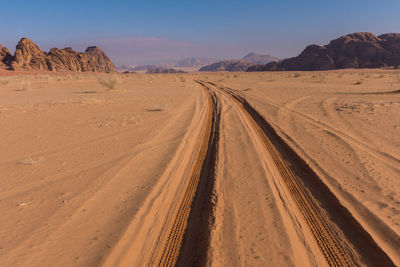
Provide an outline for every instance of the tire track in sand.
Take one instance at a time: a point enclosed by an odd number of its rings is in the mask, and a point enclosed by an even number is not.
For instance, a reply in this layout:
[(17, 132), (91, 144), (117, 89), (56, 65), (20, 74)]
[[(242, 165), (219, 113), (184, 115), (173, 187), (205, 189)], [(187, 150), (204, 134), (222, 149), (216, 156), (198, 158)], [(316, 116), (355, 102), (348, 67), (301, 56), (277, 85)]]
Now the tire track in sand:
[[(158, 266), (175, 266), (180, 258), (181, 263), (187, 261), (187, 258), (196, 257), (201, 257), (197, 260), (204, 260), (204, 255), (198, 255), (202, 253), (195, 250), (203, 249), (203, 253), (207, 245), (207, 241), (208, 237), (203, 237), (203, 235), (207, 235), (206, 230), (201, 231), (198, 227), (190, 227), (189, 223), (196, 224), (196, 219), (190, 221), (190, 216), (193, 210), (198, 209), (202, 210), (205, 207), (195, 207), (193, 204), (197, 206), (203, 206), (202, 199), (209, 199), (212, 188), (211, 183), (215, 161), (218, 137), (217, 137), (219, 122), (219, 117), (218, 102), (215, 93), (202, 87), (206, 93), (208, 101), (208, 115), (204, 135), (201, 142), (201, 146), (196, 157), (196, 160), (191, 170), (187, 187), (181, 198), (179, 207), (174, 217), (173, 222), (168, 230), (168, 234), (159, 257)], [(180, 255), (185, 237), (186, 237), (186, 246), (192, 246), (185, 251), (185, 255)], [(194, 239), (196, 243), (203, 243), (201, 244), (193, 244)], [(199, 188), (202, 181), (202, 188)], [(197, 201), (195, 202), (195, 196)]]
[[(239, 106), (243, 113), (260, 137), (265, 145), (264, 149), (270, 154), (275, 164), (286, 187), (304, 218), (307, 225), (323, 255), (330, 266), (356, 266), (362, 264), (377, 266), (394, 266), (392, 261), (374, 241), (371, 237), (351, 215), (346, 208), (342, 206), (337, 198), (333, 194), (312, 171), (276, 134), (271, 126), (247, 103), (246, 99), (231, 90), (219, 87), (212, 83), (198, 82), (211, 90), (217, 90), (226, 95)], [(338, 227), (343, 233), (338, 233)], [(344, 233), (346, 239), (341, 238)], [(327, 219), (325, 214), (330, 215)]]
[[(195, 112), (193, 119), (183, 141), (168, 166), (134, 218), (108, 256), (104, 260), (103, 266), (175, 266), (180, 256), (183, 240), (190, 230), (190, 217), (195, 205), (194, 201), (197, 196), (198, 185), (202, 183), (210, 177), (201, 175), (208, 172), (204, 169), (210, 167), (210, 164), (204, 164), (207, 160), (215, 158), (209, 155), (216, 151), (211, 149), (216, 141), (215, 137), (217, 115), (216, 110), (216, 99), (213, 94), (199, 87), (199, 92), (201, 96), (201, 108)], [(203, 91), (208, 92), (203, 95)]]

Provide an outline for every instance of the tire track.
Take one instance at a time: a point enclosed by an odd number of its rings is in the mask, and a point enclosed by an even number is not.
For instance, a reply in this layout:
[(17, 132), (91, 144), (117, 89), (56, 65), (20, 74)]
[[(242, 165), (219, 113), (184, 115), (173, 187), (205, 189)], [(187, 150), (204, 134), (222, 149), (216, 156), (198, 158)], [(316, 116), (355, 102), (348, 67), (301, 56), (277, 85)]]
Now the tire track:
[[(307, 115), (295, 110), (289, 105), (283, 105), (276, 102), (268, 98), (264, 97), (256, 96), (252, 96), (262, 100), (279, 109), (283, 109), (288, 111), (300, 118), (312, 124), (313, 125), (333, 134), (344, 140), (346, 142), (359, 148), (378, 160), (396, 169), (396, 170), (400, 170), (400, 159), (390, 154), (373, 147), (373, 146), (364, 142), (351, 134), (347, 134), (341, 131), (333, 126), (323, 122), (318, 121)], [(229, 88), (232, 92), (237, 91)]]
[[(226, 95), (236, 103), (262, 140), (266, 150), (271, 156), (286, 186), (309, 228), (316, 242), (327, 262), (331, 266), (356, 266), (361, 264), (385, 266), (394, 266), (392, 261), (375, 242), (371, 237), (352, 216), (348, 210), (340, 204), (339, 200), (334, 195), (322, 182), (303, 160), (301, 160), (275, 132), (271, 126), (266, 122), (262, 116), (247, 103), (246, 99), (229, 89), (218, 87), (212, 83), (198, 82), (211, 90), (219, 91)], [(342, 234), (345, 235), (347, 242), (343, 239)], [(338, 227), (343, 233), (338, 233)]]
[[(210, 176), (214, 174), (214, 168), (218, 138), (219, 114), (217, 97), (213, 91), (201, 87), (206, 93), (208, 101), (208, 112), (206, 128), (202, 140), (194, 165), (191, 170), (188, 184), (184, 193), (181, 198), (179, 207), (177, 210), (172, 223), (168, 231), (168, 235), (165, 239), (163, 248), (159, 255), (158, 266), (176, 266), (180, 257), (180, 261), (186, 261), (181, 256), (182, 247), (185, 237), (191, 239), (195, 239), (203, 244), (198, 244), (197, 248), (203, 248), (203, 253), (207, 245), (203, 245), (208, 242), (200, 239), (205, 238), (199, 235), (208, 234), (188, 224), (190, 223), (194, 224), (196, 220), (189, 220), (193, 210), (200, 209), (196, 206), (204, 205), (201, 200), (204, 198), (209, 198), (212, 190), (212, 179)], [(194, 252), (196, 245), (191, 244), (194, 248), (185, 251), (183, 257), (188, 258), (192, 253), (201, 254), (198, 252)], [(201, 190), (200, 185), (202, 185), (203, 190)], [(185, 242), (188, 247), (189, 242)], [(204, 257), (204, 253), (199, 257)]]

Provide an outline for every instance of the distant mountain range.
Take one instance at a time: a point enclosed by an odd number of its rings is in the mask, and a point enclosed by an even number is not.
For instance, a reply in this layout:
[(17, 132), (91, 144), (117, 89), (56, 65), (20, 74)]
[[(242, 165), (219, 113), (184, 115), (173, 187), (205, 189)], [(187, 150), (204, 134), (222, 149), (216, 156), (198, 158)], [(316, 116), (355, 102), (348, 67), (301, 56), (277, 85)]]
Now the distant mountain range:
[(268, 55), (262, 55), (251, 52), (240, 59), (230, 60), (219, 60), (210, 58), (200, 57), (194, 57), (175, 60), (167, 60), (156, 62), (151, 62), (150, 64), (146, 64), (135, 66), (131, 66), (123, 65), (117, 68), (122, 71), (139, 71), (150, 72), (154, 69), (186, 68), (198, 68), (202, 69), (204, 67), (203, 71), (245, 71), (249, 66), (257, 64), (266, 64), (273, 61), (278, 61), (279, 59), (275, 57)]
[(250, 61), (246, 60), (223, 60), (225, 61), (221, 61), (208, 65), (204, 66), (199, 69), (200, 72), (206, 72), (225, 71), (246, 71), (249, 67), (254, 65), (254, 63)]
[(254, 65), (260, 65), (279, 61), (279, 59), (275, 57), (268, 55), (262, 55), (251, 52), (239, 60), (225, 60), (221, 61), (201, 67), (198, 71), (207, 71), (211, 72), (216, 71), (246, 71), (250, 67)]
[(118, 67), (118, 70), (131, 71), (152, 71), (150, 70), (155, 69), (166, 68), (164, 69), (173, 68), (188, 68), (199, 67), (216, 62), (219, 60), (209, 58), (199, 57), (190, 57), (192, 58), (188, 58), (173, 60), (167, 60), (156, 62), (151, 62), (150, 64), (146, 64), (135, 66), (123, 65)]
[(262, 55), (251, 52), (243, 57), (242, 60), (250, 61), (251, 62), (255, 64), (266, 64), (270, 62), (278, 62), (279, 60), (279, 59), (270, 55)]

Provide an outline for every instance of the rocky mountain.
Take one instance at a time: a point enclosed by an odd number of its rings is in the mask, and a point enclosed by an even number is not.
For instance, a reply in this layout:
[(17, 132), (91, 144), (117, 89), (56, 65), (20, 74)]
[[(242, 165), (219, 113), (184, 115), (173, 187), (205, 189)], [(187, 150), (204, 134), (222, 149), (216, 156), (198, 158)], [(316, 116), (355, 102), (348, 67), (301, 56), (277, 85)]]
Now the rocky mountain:
[(204, 66), (213, 63), (214, 63), (218, 60), (208, 58), (198, 57), (190, 57), (192, 58), (187, 58), (175, 60), (169, 60), (152, 62), (149, 64), (140, 65), (136, 66), (131, 66), (123, 65), (118, 68), (119, 70), (126, 71), (124, 70), (131, 71), (149, 71), (153, 69), (159, 68), (163, 69), (174, 68), (191, 68)]
[(252, 66), (247, 71), (289, 70), (302, 70), (306, 71), (311, 70), (325, 70), (351, 68), (378, 68), (392, 66), (394, 67), (400, 65), (400, 33), (391, 33), (378, 36), (374, 34), (366, 32), (360, 32), (347, 35), (331, 41), (328, 45), (323, 46), (315, 45), (311, 45), (305, 48), (299, 56), (283, 60), (279, 63), (273, 62), (260, 66)]
[(277, 61), (279, 61), (279, 59), (270, 55), (262, 55), (251, 52), (243, 57), (242, 60), (250, 61), (254, 63), (255, 64), (266, 64), (270, 62)]
[(177, 70), (173, 68), (153, 68), (155, 69), (148, 70), (147, 73), (186, 73), (186, 72), (181, 70)]
[(196, 67), (203, 66), (214, 63), (218, 60), (208, 58), (198, 57), (193, 57), (191, 58), (187, 58), (179, 60), (178, 60), (174, 66), (177, 67)]
[(5, 66), (12, 70), (19, 70), (34, 71), (38, 70), (59, 71), (95, 72), (114, 72), (116, 71), (113, 63), (101, 49), (95, 46), (87, 48), (85, 52), (78, 52), (69, 47), (64, 49), (52, 48), (48, 53), (44, 52), (32, 41), (26, 38), (22, 38), (17, 45), (14, 56), (11, 56), (7, 50), (1, 50), (0, 54), (0, 58)]
[(132, 67), (128, 68), (129, 71), (145, 71), (147, 72), (153, 69), (162, 68), (168, 67), (168, 66), (152, 65), (138, 65), (140, 66)]
[(198, 70), (203, 72), (208, 71), (208, 72), (223, 71), (246, 71), (249, 67), (254, 65), (254, 63), (250, 61), (242, 60), (225, 60), (223, 61), (217, 62), (203, 67)]

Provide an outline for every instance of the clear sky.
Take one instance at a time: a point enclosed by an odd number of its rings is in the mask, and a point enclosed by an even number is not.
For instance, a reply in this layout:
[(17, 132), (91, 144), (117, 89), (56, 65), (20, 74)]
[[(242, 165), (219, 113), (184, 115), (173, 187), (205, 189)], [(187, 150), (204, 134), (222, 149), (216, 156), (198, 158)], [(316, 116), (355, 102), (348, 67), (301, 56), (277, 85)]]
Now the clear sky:
[(400, 32), (400, 0), (314, 0), (280, 0), (271, 1), (265, 0), (202, 0), (198, 1), (182, 0), (166, 0), (162, 1), (148, 0), (137, 1), (71, 0), (67, 1), (53, 0), (34, 1), (30, 0), (1, 1), (0, 34), (0, 44), (13, 50), (20, 37), (29, 37), (44, 50), (54, 47), (71, 46), (76, 49), (83, 50), (89, 45), (99, 45), (118, 64), (136, 64), (159, 59), (172, 59), (196, 56), (215, 58), (238, 58), (251, 51), (283, 58), (297, 55), (307, 45), (312, 43), (325, 44), (330, 40), (352, 32), (367, 31), (379, 34), (390, 32)]

